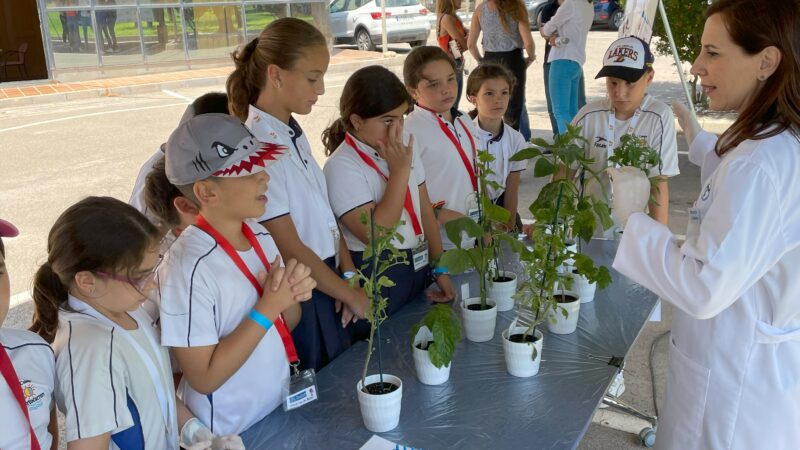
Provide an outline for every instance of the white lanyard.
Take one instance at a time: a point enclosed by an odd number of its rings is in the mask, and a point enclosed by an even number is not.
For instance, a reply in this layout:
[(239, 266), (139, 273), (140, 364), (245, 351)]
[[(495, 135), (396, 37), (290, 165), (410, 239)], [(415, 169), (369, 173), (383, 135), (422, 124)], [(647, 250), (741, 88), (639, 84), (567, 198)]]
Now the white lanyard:
[[(162, 376), (159, 370), (162, 366), (158, 359), (153, 360), (128, 331), (105, 316), (96, 311), (93, 307), (78, 299), (70, 296), (68, 302), (69, 306), (75, 311), (88, 315), (117, 330), (129, 343), (136, 351), (147, 370), (152, 380), (152, 385), (156, 392), (167, 431), (169, 443), (178, 442), (176, 405), (174, 396), (168, 395), (164, 389)], [(130, 316), (144, 333), (153, 352), (153, 356), (157, 358), (160, 352), (160, 348), (156, 342), (149, 324), (143, 324), (131, 313)]]
[[(607, 152), (607, 156), (611, 157), (615, 148), (615, 140), (616, 120), (615, 111), (612, 105), (608, 113), (608, 126), (606, 136)], [(625, 134), (633, 134), (637, 125), (641, 115), (641, 111), (648, 99), (648, 95), (646, 93), (640, 105), (636, 110), (630, 120)]]

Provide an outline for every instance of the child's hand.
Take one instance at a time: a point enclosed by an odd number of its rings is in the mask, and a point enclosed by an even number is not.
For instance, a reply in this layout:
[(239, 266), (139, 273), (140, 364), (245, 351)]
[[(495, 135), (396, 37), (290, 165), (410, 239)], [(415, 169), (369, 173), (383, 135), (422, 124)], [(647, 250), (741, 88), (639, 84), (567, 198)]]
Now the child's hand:
[(429, 299), (435, 302), (447, 302), (455, 299), (455, 290), (452, 284), (452, 281), (449, 275), (445, 274), (440, 274), (436, 279), (436, 283), (439, 287), (441, 289), (441, 293), (431, 293), (428, 296)]
[(304, 301), (310, 299), (312, 291), (316, 286), (316, 281), (311, 276), (311, 269), (307, 266), (298, 262), (294, 259), (291, 259), (285, 269), (284, 278), (291, 287), (291, 291), (294, 296), (296, 301)]
[(377, 144), (388, 164), (390, 173), (395, 173), (401, 170), (410, 170), (412, 159), (412, 153), (414, 137), (411, 134), (407, 145), (403, 143), (403, 133), (402, 126), (398, 121), (394, 121), (390, 124), (386, 140), (378, 140)]
[[(256, 306), (259, 311), (272, 319), (296, 303), (309, 300), (316, 283), (314, 279), (310, 277), (310, 269), (306, 266), (291, 258), (285, 267), (273, 266), (265, 281), (264, 286), (269, 286), (270, 290), (265, 290)], [(280, 262), (278, 257), (275, 262)]]

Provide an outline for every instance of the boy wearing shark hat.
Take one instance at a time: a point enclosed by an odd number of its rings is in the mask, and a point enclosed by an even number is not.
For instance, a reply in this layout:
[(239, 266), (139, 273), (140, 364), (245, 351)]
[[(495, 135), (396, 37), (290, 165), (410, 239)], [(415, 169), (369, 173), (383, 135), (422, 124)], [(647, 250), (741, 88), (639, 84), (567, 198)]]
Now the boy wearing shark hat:
[(573, 124), (582, 127), (582, 134), (588, 141), (587, 156), (594, 158), (594, 170), (600, 172), (600, 185), (594, 180), (587, 182), (587, 193), (603, 199), (603, 193), (611, 194), (610, 182), (604, 170), (608, 165), (607, 159), (619, 144), (621, 137), (627, 134), (635, 135), (660, 154), (661, 163), (649, 169), (648, 176), (657, 180), (653, 184), (649, 213), (652, 218), (667, 225), (669, 198), (668, 178), (679, 174), (675, 125), (672, 110), (664, 103), (646, 93), (654, 77), (653, 63), (654, 58), (647, 43), (633, 36), (615, 40), (604, 54), (603, 66), (595, 78), (606, 78), (607, 95), (605, 99), (590, 102), (580, 110), (573, 120)]
[(289, 376), (289, 365), (297, 363), (290, 330), (299, 320), (300, 302), (309, 299), (315, 284), (307, 267), (292, 260), (282, 268), (277, 248), (269, 233), (254, 218), (264, 214), (269, 177), (264, 169), (287, 151), (282, 146), (259, 143), (239, 120), (226, 114), (204, 114), (182, 122), (167, 141), (165, 168), (168, 180), (199, 206), (200, 213), (195, 224), (186, 228), (170, 248), (158, 270), (162, 345), (172, 347), (184, 375), (179, 390), (184, 403), (216, 435), (238, 434), (263, 418), (283, 402), (282, 389)]

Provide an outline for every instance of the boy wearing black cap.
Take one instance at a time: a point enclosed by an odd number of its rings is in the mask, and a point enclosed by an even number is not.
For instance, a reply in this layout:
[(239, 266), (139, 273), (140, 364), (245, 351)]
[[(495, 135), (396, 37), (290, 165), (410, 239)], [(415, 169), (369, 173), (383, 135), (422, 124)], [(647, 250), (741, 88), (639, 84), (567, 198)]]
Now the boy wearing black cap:
[(653, 64), (654, 58), (647, 43), (636, 37), (626, 37), (614, 41), (604, 55), (604, 65), (595, 78), (606, 77), (607, 98), (590, 102), (580, 110), (573, 121), (573, 125), (582, 127), (582, 134), (589, 141), (586, 155), (594, 158), (595, 162), (593, 169), (601, 173), (600, 180), (602, 187), (594, 180), (587, 182), (587, 193), (601, 199), (604, 193), (611, 193), (610, 181), (604, 170), (608, 165), (608, 158), (619, 144), (622, 135), (631, 134), (642, 139), (660, 154), (661, 164), (649, 169), (648, 176), (658, 178), (653, 184), (649, 215), (656, 220), (667, 225), (669, 199), (668, 178), (679, 174), (675, 125), (672, 110), (664, 103), (646, 93), (654, 77)]

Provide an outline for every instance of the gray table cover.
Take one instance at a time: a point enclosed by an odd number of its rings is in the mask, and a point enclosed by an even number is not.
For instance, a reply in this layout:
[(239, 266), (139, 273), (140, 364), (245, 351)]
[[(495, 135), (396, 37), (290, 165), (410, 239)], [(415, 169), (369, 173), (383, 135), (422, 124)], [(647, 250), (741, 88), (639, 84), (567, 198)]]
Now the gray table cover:
[[(420, 449), (568, 449), (577, 447), (617, 370), (603, 361), (589, 358), (589, 354), (606, 357), (625, 356), (646, 322), (658, 299), (655, 295), (612, 270), (613, 282), (606, 290), (598, 290), (593, 302), (581, 305), (578, 331), (569, 335), (550, 334), (543, 325), (544, 339), (540, 372), (531, 378), (517, 378), (507, 373), (500, 334), (513, 320), (515, 310), (499, 313), (494, 337), (490, 342), (474, 343), (465, 339), (457, 344), (448, 383), (438, 386), (423, 385), (417, 380), (409, 340), (410, 329), (429, 309), (431, 302), (421, 298), (408, 305), (382, 325), (384, 372), (400, 377), (403, 382), (402, 408), (398, 428), (379, 435), (393, 442)], [(241, 435), (248, 449), (359, 449), (373, 434), (363, 426), (356, 391), (366, 352), (366, 342), (358, 342), (318, 373), (319, 400), (289, 412), (276, 410)], [(598, 263), (610, 267), (618, 242), (594, 240), (589, 244), (587, 253)], [(477, 292), (477, 280), (474, 276), (456, 278), (456, 283), (470, 281), (473, 293)], [(377, 354), (373, 354), (370, 373), (377, 373)]]

